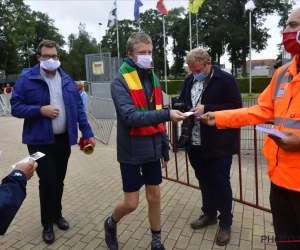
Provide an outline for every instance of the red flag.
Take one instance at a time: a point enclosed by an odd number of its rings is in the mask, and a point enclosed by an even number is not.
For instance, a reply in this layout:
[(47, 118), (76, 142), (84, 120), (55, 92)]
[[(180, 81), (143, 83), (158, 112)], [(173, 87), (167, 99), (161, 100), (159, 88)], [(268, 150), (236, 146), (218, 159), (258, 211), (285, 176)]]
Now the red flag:
[(168, 14), (168, 11), (165, 5), (164, 0), (158, 0), (157, 5), (158, 6), (156, 6), (158, 10), (161, 14), (166, 15)]

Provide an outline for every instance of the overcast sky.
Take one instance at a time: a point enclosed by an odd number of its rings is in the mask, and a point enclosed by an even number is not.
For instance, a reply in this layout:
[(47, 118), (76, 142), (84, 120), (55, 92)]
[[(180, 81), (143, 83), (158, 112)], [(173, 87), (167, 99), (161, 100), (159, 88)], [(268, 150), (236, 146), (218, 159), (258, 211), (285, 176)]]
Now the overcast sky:
[[(101, 30), (101, 35), (104, 35), (107, 28), (108, 16), (113, 4), (114, 0), (106, 1), (108, 0), (96, 0), (92, 1), (84, 0), (54, 0), (50, 1), (44, 0), (24, 0), (25, 4), (29, 5), (31, 9), (45, 13), (48, 13), (51, 18), (55, 20), (55, 26), (59, 28), (59, 32), (64, 36), (66, 41), (71, 32), (72, 33), (78, 34), (78, 24), (81, 22), (86, 24), (86, 29), (99, 43), (100, 38), (99, 23), (102, 23)], [(282, 37), (281, 36), (280, 31), (277, 27), (278, 21), (279, 19), (277, 15), (268, 16), (265, 26), (270, 29), (269, 33), (271, 37), (269, 40), (267, 49), (258, 53), (252, 52), (252, 59), (276, 59), (278, 53), (277, 44), (281, 42)], [(119, 20), (128, 19), (134, 19), (134, 0), (117, 0), (117, 14)], [(176, 0), (165, 0), (166, 7), (169, 9), (181, 6), (187, 8), (188, 1)], [(140, 12), (143, 12), (149, 9), (155, 9), (156, 7), (157, 0), (142, 0), (144, 5), (140, 8)], [(228, 61), (228, 56), (224, 56), (221, 60), (221, 63), (226, 63), (226, 68), (230, 68), (231, 66)], [(300, 0), (296, 0), (296, 4), (294, 8), (300, 7)], [(171, 59), (169, 55), (168, 57), (169, 61)], [(248, 28), (245, 32), (249, 32)], [(188, 39), (186, 43), (190, 43)]]

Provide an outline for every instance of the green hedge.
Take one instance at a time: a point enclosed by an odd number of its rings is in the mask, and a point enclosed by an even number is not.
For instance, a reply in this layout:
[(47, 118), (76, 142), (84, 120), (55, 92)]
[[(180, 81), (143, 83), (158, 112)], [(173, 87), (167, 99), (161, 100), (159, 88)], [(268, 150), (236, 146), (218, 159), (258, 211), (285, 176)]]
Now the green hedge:
[[(252, 80), (252, 93), (262, 93), (267, 86), (268, 86), (271, 81), (272, 78), (270, 77), (253, 77)], [(249, 78), (238, 78), (236, 79), (239, 84), (240, 89), (241, 93), (248, 93), (249, 91)]]
[[(272, 78), (268, 77), (253, 77), (252, 80), (252, 93), (261, 93), (269, 84)], [(181, 91), (183, 84), (184, 80), (169, 80), (168, 83), (168, 94), (171, 95), (176, 95), (178, 91)], [(238, 78), (236, 79), (239, 85), (241, 94), (242, 93), (248, 93), (249, 91), (249, 78)], [(165, 86), (165, 81), (161, 81), (162, 87), (162, 88), (166, 93)]]

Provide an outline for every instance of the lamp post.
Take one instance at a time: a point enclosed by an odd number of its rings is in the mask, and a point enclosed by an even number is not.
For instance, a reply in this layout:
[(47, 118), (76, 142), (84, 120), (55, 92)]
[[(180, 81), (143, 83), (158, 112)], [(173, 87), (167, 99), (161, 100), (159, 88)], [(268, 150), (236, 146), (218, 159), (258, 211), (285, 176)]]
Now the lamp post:
[(252, 92), (252, 60), (251, 56), (252, 46), (252, 12), (256, 9), (258, 5), (258, 1), (256, 0), (247, 0), (247, 2), (245, 5), (245, 14), (248, 10), (249, 12), (249, 93), (251, 96)]
[(101, 27), (102, 23), (99, 23), (99, 34), (100, 38), (99, 36), (100, 40), (100, 59), (102, 56), (101, 43)]
[[(103, 66), (102, 54), (101, 43), (101, 27), (102, 23), (99, 23), (99, 37), (100, 41), (99, 39), (100, 49), (100, 60), (102, 63), (102, 68)], [(100, 80), (103, 81), (103, 73), (100, 77)]]

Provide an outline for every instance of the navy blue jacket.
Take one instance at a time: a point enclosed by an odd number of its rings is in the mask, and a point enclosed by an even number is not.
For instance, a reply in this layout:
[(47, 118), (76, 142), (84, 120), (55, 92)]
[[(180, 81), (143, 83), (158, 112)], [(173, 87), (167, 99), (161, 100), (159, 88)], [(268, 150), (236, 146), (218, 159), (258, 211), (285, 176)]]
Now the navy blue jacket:
[[(169, 148), (169, 141), (166, 133), (164, 132), (146, 136), (130, 136), (130, 132), (131, 128), (136, 127), (156, 126), (159, 124), (170, 120), (170, 112), (168, 109), (152, 110), (149, 101), (153, 92), (153, 89), (149, 70), (144, 70), (137, 67), (137, 71), (142, 84), (147, 101), (149, 112), (138, 112), (130, 95), (128, 86), (123, 76), (119, 74), (111, 81), (111, 93), (117, 113), (117, 159), (120, 163), (133, 164), (142, 164), (159, 160), (163, 156), (165, 161), (169, 161), (169, 156), (168, 152)], [(129, 59), (125, 59), (130, 65), (136, 67), (134, 62)]]
[(20, 207), (22, 203), (26, 196), (26, 186), (27, 182), (25, 174), (19, 170), (14, 170), (11, 174), (6, 177), (2, 180), (2, 184), (0, 186), (0, 235), (4, 235)]
[[(40, 74), (40, 64), (36, 64), (33, 68), (28, 68), (23, 70), (18, 80), (14, 86), (14, 90), (10, 101), (11, 105), (12, 115), (19, 118), (25, 118), (23, 128), (23, 136), (22, 140), (23, 144), (36, 145), (54, 144), (54, 136), (52, 124), (52, 119), (41, 115), (40, 110), (40, 106), (50, 105), (50, 94), (48, 86), (46, 82)], [(57, 68), (62, 78), (62, 92), (66, 111), (68, 132), (70, 145), (77, 145), (78, 131), (77, 123), (79, 123), (79, 128), (85, 140), (94, 136), (87, 119), (87, 116), (84, 110), (82, 99), (75, 83), (61, 68)]]
[[(201, 104), (204, 105), (204, 113), (211, 111), (216, 111), (232, 109), (237, 109), (242, 107), (242, 101), (239, 87), (234, 77), (228, 73), (222, 70), (217, 66), (213, 66), (214, 72), (211, 78), (212, 71), (206, 79), (204, 85), (204, 89), (201, 100)], [(218, 158), (231, 156), (237, 153), (238, 147), (238, 129), (217, 129), (215, 126), (213, 127), (200, 123), (201, 149), (203, 159), (204, 158)], [(183, 88), (177, 103), (185, 103), (192, 107), (191, 94), (191, 90), (194, 82), (194, 78), (193, 74), (189, 74), (186, 78), (184, 82)], [(187, 146), (187, 150), (191, 149)]]

